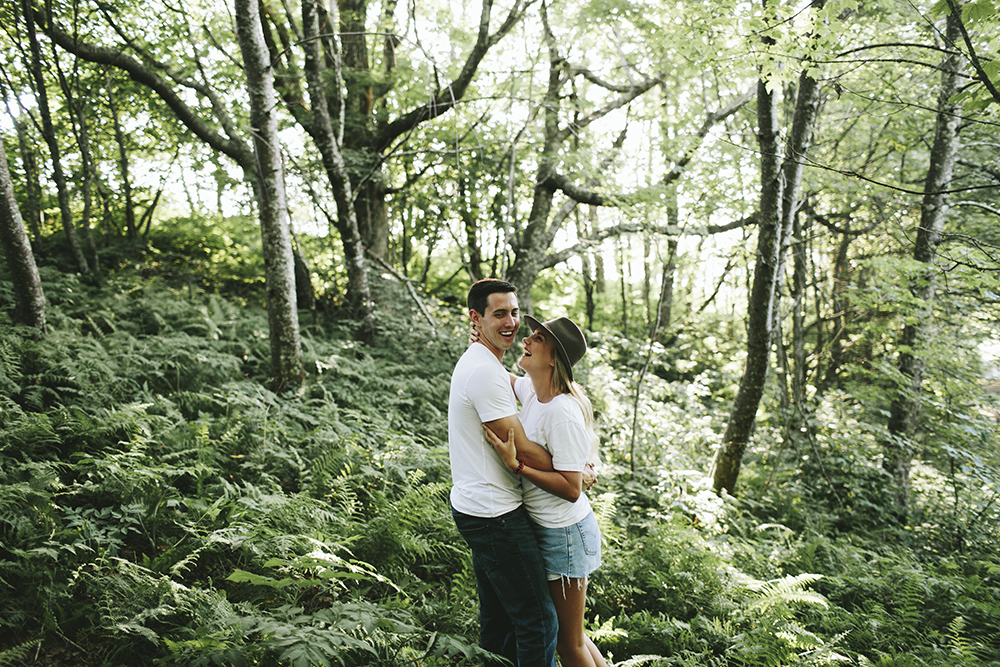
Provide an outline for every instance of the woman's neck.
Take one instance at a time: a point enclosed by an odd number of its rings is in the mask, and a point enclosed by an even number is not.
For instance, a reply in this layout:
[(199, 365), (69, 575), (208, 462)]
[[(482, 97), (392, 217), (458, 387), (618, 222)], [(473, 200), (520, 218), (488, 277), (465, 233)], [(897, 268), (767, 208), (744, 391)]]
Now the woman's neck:
[(540, 403), (548, 403), (559, 393), (556, 389), (552, 381), (552, 369), (542, 372), (529, 372), (527, 373), (532, 382), (535, 393), (537, 398)]

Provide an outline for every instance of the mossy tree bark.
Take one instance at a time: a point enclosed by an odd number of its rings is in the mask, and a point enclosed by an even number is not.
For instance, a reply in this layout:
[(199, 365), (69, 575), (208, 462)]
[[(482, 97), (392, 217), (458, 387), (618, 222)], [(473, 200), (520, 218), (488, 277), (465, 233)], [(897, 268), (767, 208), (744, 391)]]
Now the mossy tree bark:
[(19, 324), (33, 327), (43, 334), (46, 329), (45, 299), (31, 247), (15, 197), (3, 142), (0, 141), (0, 199), (0, 241), (12, 280), (15, 302), (14, 321)]
[(778, 323), (777, 313), (784, 257), (798, 203), (804, 158), (809, 147), (818, 109), (817, 82), (804, 71), (799, 79), (794, 116), (783, 161), (780, 156), (777, 97), (764, 80), (758, 81), (758, 139), (761, 155), (761, 191), (758, 218), (758, 248), (748, 308), (747, 335), (747, 360), (722, 443), (717, 450), (712, 465), (711, 474), (715, 491), (734, 492), (746, 446), (751, 435), (768, 374), (771, 349)]
[(35, 13), (30, 0), (22, 0), (22, 12), (26, 25), (31, 56), (30, 69), (35, 88), (39, 113), (41, 117), (43, 137), (49, 149), (52, 161), (53, 177), (57, 190), (61, 221), (69, 247), (80, 273), (87, 275), (91, 272), (77, 235), (70, 206), (69, 192), (62, 164), (61, 152), (51, 115), (45, 81), (42, 72), (41, 51), (35, 28)]
[[(305, 61), (305, 71), (312, 113), (311, 134), (321, 155), (324, 168), (337, 204), (337, 228), (342, 240), (349, 283), (348, 295), (351, 309), (360, 323), (358, 337), (370, 342), (374, 336), (375, 326), (362, 242), (350, 179), (328, 106), (328, 96), (321, 67), (322, 57), (320, 52), (319, 27), (320, 8), (315, 0), (302, 0)], [(341, 66), (338, 49), (332, 51), (333, 86), (340, 86)]]
[[(910, 280), (910, 290), (919, 305), (914, 312), (907, 314), (907, 320), (899, 340), (900, 351), (897, 362), (902, 381), (897, 395), (892, 402), (888, 422), (888, 437), (883, 445), (883, 468), (892, 476), (895, 505), (892, 512), (896, 519), (903, 522), (907, 520), (909, 505), (910, 471), (914, 454), (913, 439), (919, 427), (920, 396), (925, 362), (920, 353), (920, 347), (932, 318), (936, 290), (935, 261), (948, 209), (945, 191), (950, 188), (959, 148), (959, 128), (961, 117), (958, 104), (951, 100), (957, 92), (964, 61), (960, 54), (951, 51), (943, 60), (934, 139), (931, 151), (913, 254), (913, 258), (923, 266)], [(962, 39), (958, 19), (953, 12), (947, 20), (946, 38), (951, 45)]]

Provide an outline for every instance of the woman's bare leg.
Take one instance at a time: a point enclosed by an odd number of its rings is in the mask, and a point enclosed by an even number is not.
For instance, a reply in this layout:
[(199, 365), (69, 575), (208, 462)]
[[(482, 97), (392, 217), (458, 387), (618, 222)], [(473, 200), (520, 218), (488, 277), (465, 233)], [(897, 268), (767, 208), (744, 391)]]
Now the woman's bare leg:
[(563, 667), (607, 667), (606, 663), (597, 648), (584, 632), (584, 615), (586, 604), (586, 579), (572, 578), (563, 579), (549, 582), (551, 596), (556, 609), (559, 625), (557, 648)]
[(587, 648), (596, 667), (607, 667), (607, 664), (601, 653), (591, 639), (585, 635), (585, 643)]

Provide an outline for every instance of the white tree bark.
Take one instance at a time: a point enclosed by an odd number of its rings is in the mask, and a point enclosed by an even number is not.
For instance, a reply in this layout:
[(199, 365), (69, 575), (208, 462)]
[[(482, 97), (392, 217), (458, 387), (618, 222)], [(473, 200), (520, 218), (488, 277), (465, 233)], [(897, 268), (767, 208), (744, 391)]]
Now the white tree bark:
[(256, 158), (255, 191), (258, 204), (264, 255), (272, 364), (273, 387), (276, 391), (298, 387), (304, 378), (296, 298), (294, 266), (276, 112), (276, 102), (270, 58), (264, 39), (257, 0), (235, 0), (236, 29), (244, 64), (249, 96), (254, 152)]

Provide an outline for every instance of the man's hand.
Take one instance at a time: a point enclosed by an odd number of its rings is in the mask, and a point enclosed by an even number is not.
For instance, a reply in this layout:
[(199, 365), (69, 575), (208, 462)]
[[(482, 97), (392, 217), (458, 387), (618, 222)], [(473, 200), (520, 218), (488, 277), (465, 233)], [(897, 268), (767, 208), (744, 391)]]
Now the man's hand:
[(513, 471), (517, 469), (520, 463), (517, 459), (517, 455), (515, 443), (514, 428), (508, 429), (508, 439), (505, 441), (501, 440), (494, 432), (484, 425), (483, 427), (488, 441), (493, 447), (509, 470)]

